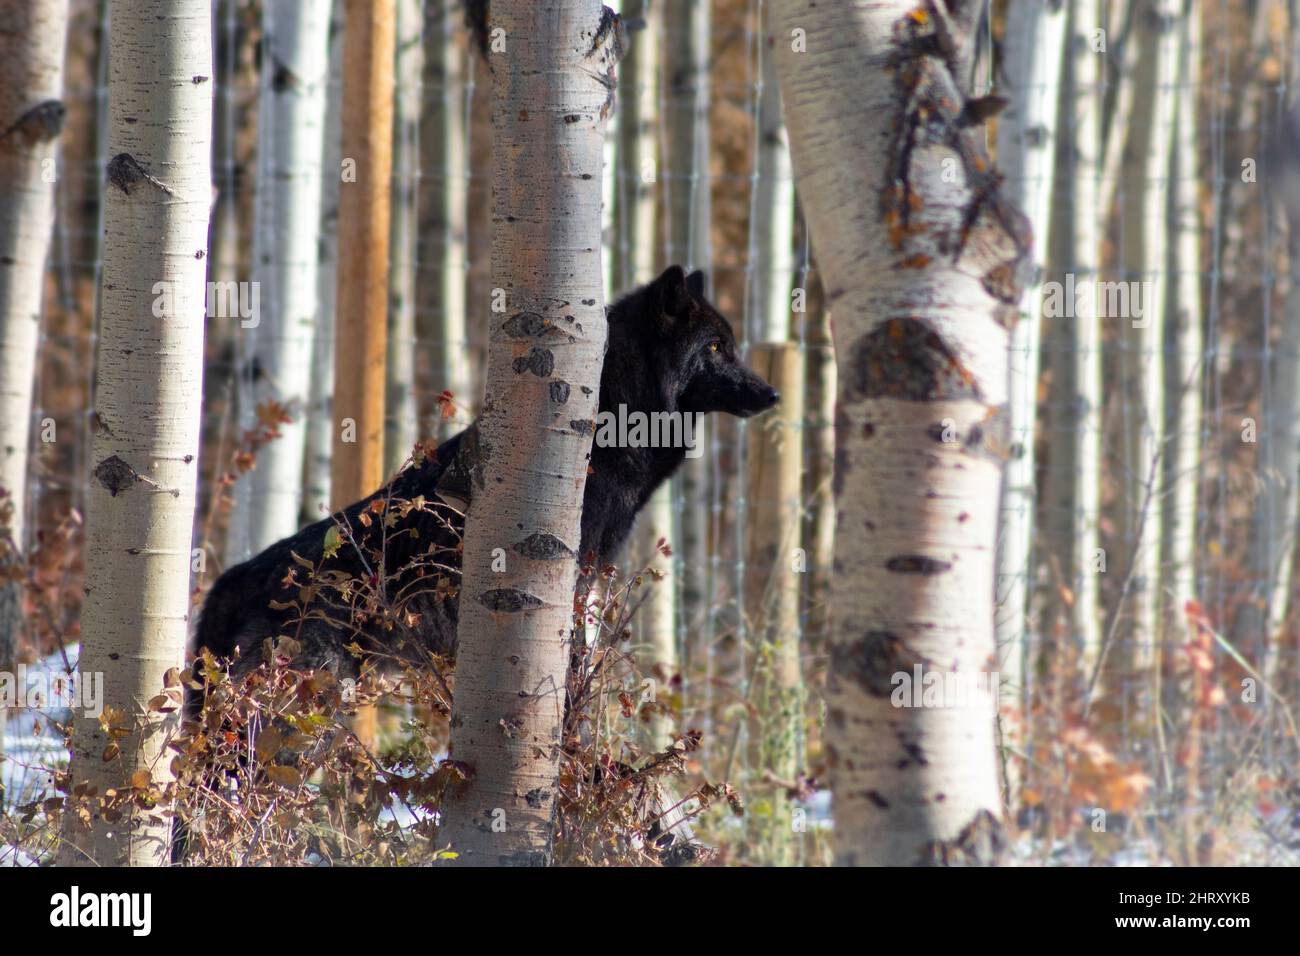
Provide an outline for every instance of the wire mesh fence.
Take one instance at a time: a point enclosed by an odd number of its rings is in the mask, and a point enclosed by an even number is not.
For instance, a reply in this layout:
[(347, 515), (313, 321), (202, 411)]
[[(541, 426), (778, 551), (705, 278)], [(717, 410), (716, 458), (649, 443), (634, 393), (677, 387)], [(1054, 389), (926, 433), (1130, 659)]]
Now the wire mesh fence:
[[(1034, 201), (1036, 283), (1020, 307), (1026, 332), (1012, 345), (1008, 454), (1022, 466), (1004, 506), (996, 593), (1004, 688), (1000, 699), (1011, 810), (1038, 854), (1081, 853), (1079, 859), (1292, 860), (1299, 812), (1294, 766), (1297, 647), (1293, 565), (1300, 386), (1300, 294), (1295, 291), (1300, 155), (1293, 90), (1300, 31), (1292, 6), (1271, 0), (1048, 4), (1020, 19), (1027, 5), (998, 0), (977, 31), (971, 91), (1032, 112), (1025, 139), (1043, 153), (1042, 181), (1013, 184)], [(802, 474), (793, 500), (753, 473), (771, 437), (763, 420), (710, 422), (705, 454), (674, 479), (666, 536), (673, 552), (667, 577), (675, 658), (658, 676), (674, 688), (673, 729), (706, 728), (700, 772), (737, 774), (773, 807), (783, 786), (793, 804), (825, 807), (802, 786), (824, 774), (819, 683), (828, 665), (835, 589), (855, 587), (833, 574), (833, 310), (855, 306), (820, 286), (813, 246), (797, 208), (772, 66), (773, 43), (762, 0), (625, 4), (631, 44), (658, 50), (655, 64), (621, 78), (610, 140), (605, 247), (611, 301), (674, 262), (706, 271), (709, 291), (750, 361), (781, 345), (798, 355), (801, 412), (777, 453), (799, 456)], [(491, 76), (459, 2), (403, 4), (407, 68), (399, 66), (399, 137), (392, 195), (409, 216), (391, 252), (407, 322), (390, 327), (391, 391), (389, 435), (402, 444), (463, 428), (480, 405), (491, 301)], [(106, 142), (105, 3), (72, 0), (55, 235), (47, 271), (33, 422), (28, 526), (34, 543), (84, 507), (88, 468)], [(223, 0), (214, 4), (216, 141), (211, 281), (251, 282), (257, 191), (277, 188), (258, 175), (258, 69), (266, 69), (260, 2)], [(228, 561), (233, 492), (248, 477), (232, 464), (255, 420), (251, 340), (237, 319), (209, 316), (196, 547), (206, 556), (194, 576), (195, 604)], [(796, 645), (807, 695), (796, 731), (796, 780), (772, 779), (764, 757), (763, 675), (782, 640)], [(1035, 29), (1057, 16), (1058, 77), (1012, 75), (1014, 31)], [(78, 638), (76, 586), (60, 591), (58, 615), (31, 629), (32, 655)], [(795, 538), (756, 555), (753, 529), (793, 506)], [(789, 576), (797, 580), (795, 632), (774, 635), (770, 615)], [(338, 348), (324, 292), (316, 335), (322, 371)], [(51, 555), (39, 573), (75, 585), (81, 565), (76, 555)], [(308, 461), (302, 517), (316, 520), (326, 493)], [(327, 199), (318, 232), (326, 265), (334, 214)], [(327, 386), (299, 413), (329, 420)], [(1014, 116), (992, 125), (991, 144), (1001, 152)], [(1112, 315), (1106, 283), (1134, 296)], [(336, 122), (341, 76), (333, 71), (327, 101)], [(652, 559), (655, 541), (640, 541), (635, 561)], [(1124, 822), (1098, 829), (1096, 811)], [(326, 150), (323, 181), (340, 158)], [(346, 27), (336, 8), (331, 44)]]

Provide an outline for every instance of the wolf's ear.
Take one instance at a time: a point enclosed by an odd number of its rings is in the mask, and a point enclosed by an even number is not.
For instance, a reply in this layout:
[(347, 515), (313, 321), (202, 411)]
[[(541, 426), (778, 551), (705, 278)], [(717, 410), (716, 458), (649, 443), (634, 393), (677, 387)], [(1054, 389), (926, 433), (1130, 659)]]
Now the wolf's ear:
[(688, 311), (690, 296), (688, 289), (689, 280), (680, 265), (670, 265), (653, 284), (660, 307), (659, 316), (675, 317), (682, 315)]
[(707, 279), (705, 273), (701, 270), (697, 270), (687, 275), (685, 281), (687, 289), (694, 298), (703, 300), (705, 298), (705, 294)]

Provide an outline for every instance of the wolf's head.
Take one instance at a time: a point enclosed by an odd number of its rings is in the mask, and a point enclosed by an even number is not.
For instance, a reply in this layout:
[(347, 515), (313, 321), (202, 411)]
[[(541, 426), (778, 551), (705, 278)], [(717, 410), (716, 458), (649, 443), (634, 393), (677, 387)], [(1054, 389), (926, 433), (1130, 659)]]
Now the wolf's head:
[(704, 297), (704, 273), (697, 271), (687, 275), (680, 266), (673, 265), (645, 289), (647, 300), (645, 304), (653, 313), (655, 352), (667, 358), (662, 374), (672, 392), (678, 410), (693, 413), (724, 412), (744, 418), (768, 410), (780, 400), (778, 391), (739, 359), (735, 335), (729, 323)]

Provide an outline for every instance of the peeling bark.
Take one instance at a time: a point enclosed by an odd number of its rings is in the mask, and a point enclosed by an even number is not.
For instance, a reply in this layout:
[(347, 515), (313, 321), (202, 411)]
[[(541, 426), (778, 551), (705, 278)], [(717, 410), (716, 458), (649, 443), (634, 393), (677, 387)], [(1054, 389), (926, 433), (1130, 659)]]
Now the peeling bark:
[[(1007, 322), (1005, 298), (991, 294), (982, 277), (1001, 268), (1006, 291), (1019, 294), (1027, 267), (1030, 236), (1023, 218), (1004, 197), (963, 93), (970, 26), (941, 3), (784, 1), (773, 4), (775, 46), (799, 191), (835, 324), (838, 385), (836, 481), (838, 514), (826, 738), (834, 803), (836, 860), (842, 864), (909, 864), (932, 861), (926, 848), (959, 838), (980, 816), (999, 814), (992, 700), (965, 707), (893, 707), (882, 682), (914, 659), (945, 673), (988, 675), (993, 657), (993, 555), (1001, 462), (985, 451), (1006, 441), (995, 435), (1007, 397)], [(951, 441), (934, 442), (927, 433), (936, 422), (950, 427)], [(973, 448), (962, 438), (977, 430), (984, 436)]]

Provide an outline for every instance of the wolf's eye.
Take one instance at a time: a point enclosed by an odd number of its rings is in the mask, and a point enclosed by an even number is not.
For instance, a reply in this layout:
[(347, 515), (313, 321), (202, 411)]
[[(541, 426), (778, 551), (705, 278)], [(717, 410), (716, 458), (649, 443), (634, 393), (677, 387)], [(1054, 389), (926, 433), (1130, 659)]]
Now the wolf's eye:
[(714, 352), (718, 352), (720, 348), (721, 344), (719, 340), (716, 340), (710, 343), (710, 350)]

